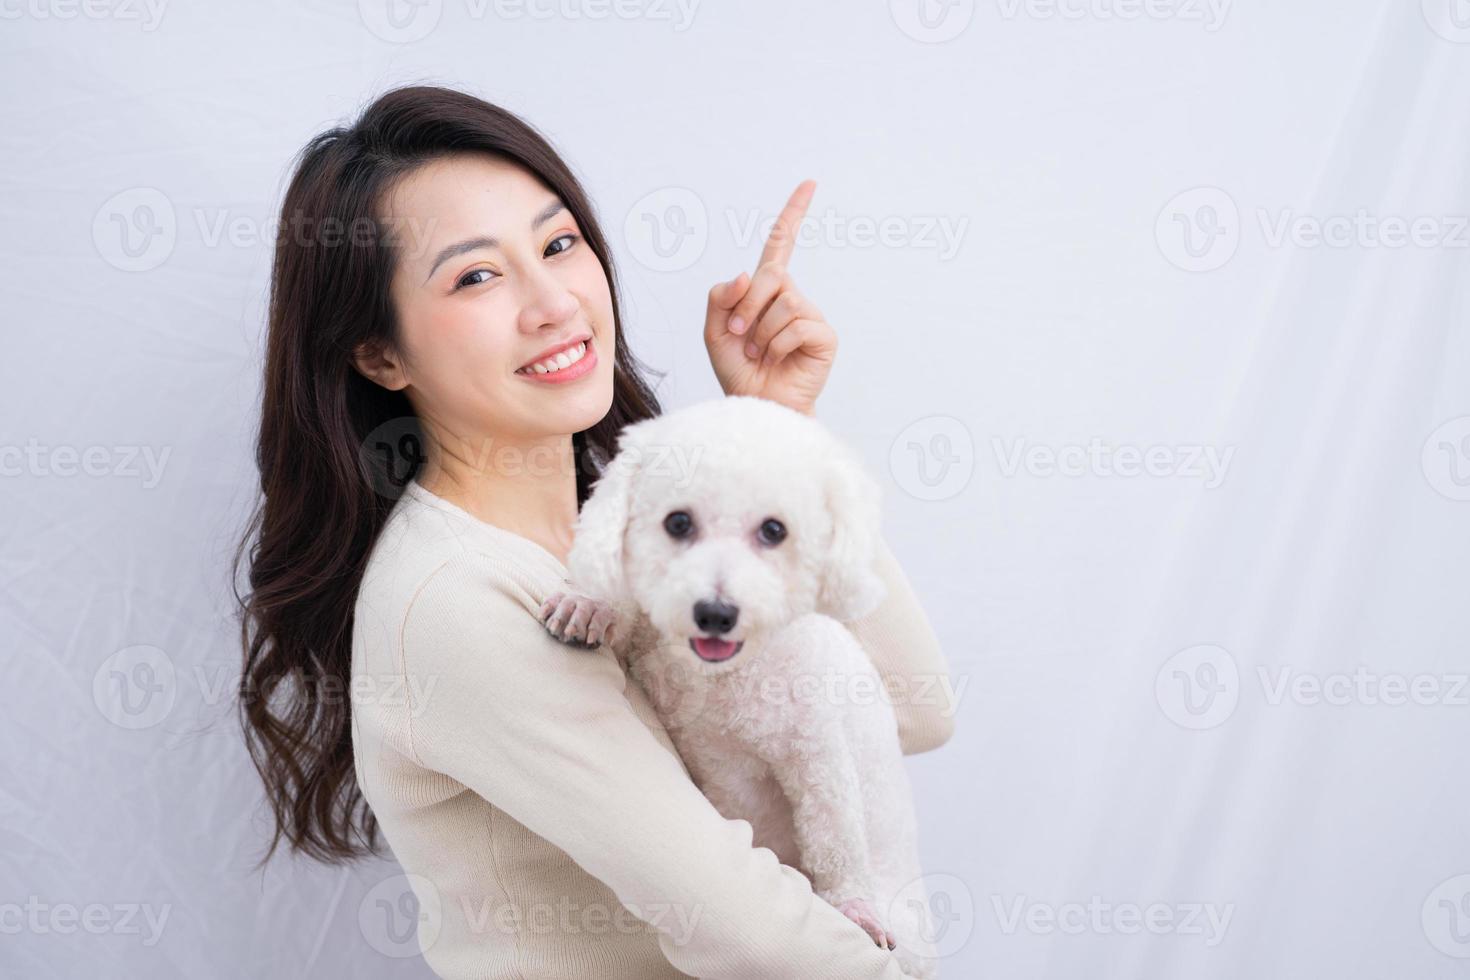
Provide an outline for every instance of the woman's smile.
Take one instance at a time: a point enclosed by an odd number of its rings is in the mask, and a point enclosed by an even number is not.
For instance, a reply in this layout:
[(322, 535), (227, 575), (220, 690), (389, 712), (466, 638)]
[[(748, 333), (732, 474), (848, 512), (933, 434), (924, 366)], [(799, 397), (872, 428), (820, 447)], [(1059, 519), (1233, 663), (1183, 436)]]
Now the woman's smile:
[(531, 381), (545, 383), (563, 383), (575, 380), (591, 373), (597, 364), (597, 357), (592, 337), (551, 357), (519, 369), (514, 373)]

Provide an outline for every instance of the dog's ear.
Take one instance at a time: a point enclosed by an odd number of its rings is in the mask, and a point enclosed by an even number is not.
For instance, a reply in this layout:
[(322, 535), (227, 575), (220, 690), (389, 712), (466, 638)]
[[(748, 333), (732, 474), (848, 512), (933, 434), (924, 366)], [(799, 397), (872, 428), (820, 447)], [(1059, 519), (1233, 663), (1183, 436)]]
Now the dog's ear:
[(625, 604), (631, 600), (624, 570), (624, 540), (631, 507), (632, 495), (641, 465), (642, 455), (634, 424), (624, 429), (620, 436), (617, 453), (603, 469), (582, 506), (574, 526), (574, 537), (567, 563), (574, 588), (591, 596), (615, 604)]
[(861, 618), (878, 607), (887, 594), (886, 585), (874, 570), (879, 535), (881, 531), (881, 492), (878, 483), (868, 475), (857, 456), (835, 441), (822, 466), (825, 502), (833, 523), (831, 545), (823, 564), (817, 599), (817, 611), (844, 622)]

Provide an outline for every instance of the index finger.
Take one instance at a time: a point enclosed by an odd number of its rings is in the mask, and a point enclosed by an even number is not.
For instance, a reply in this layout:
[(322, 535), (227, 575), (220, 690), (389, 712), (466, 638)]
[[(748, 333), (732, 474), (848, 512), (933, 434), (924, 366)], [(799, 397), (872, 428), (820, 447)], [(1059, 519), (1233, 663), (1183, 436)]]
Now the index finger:
[(784, 268), (794, 249), (796, 235), (812, 198), (816, 184), (814, 180), (808, 179), (799, 184), (778, 216), (765, 245), (760, 260), (761, 265), (774, 261)]

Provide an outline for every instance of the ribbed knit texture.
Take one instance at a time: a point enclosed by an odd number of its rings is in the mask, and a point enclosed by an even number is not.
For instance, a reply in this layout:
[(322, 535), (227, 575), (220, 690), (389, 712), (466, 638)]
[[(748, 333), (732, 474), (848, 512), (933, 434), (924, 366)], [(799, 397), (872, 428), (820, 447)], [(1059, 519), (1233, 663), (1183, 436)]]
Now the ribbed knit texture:
[[(376, 543), (355, 605), (352, 740), (358, 782), (421, 903), (420, 941), (427, 963), (443, 978), (650, 980), (669, 978), (902, 980), (898, 963), (844, 916), (814, 894), (806, 877), (753, 844), (749, 823), (724, 818), (697, 789), (638, 683), (627, 679), (613, 651), (573, 649), (550, 638), (536, 617), (545, 596), (568, 585), (566, 568), (532, 540), (486, 523), (411, 481)], [(884, 544), (875, 567), (890, 589), (882, 607), (851, 626), (882, 673), (917, 695), (916, 678), (943, 678), (919, 697), (895, 702), (904, 752), (924, 751), (943, 743), (952, 731), (948, 676), (934, 633), (893, 556)]]

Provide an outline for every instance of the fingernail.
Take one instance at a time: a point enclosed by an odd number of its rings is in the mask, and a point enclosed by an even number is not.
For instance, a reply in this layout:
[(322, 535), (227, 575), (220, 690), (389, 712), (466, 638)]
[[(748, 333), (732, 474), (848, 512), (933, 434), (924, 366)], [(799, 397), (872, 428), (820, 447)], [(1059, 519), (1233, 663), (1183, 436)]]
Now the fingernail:
[(745, 330), (746, 324), (743, 318), (739, 316), (733, 316), (729, 322), (729, 327), (732, 333), (739, 335)]
[(759, 350), (753, 342), (748, 342), (744, 349), (748, 357), (754, 358), (758, 356)]

